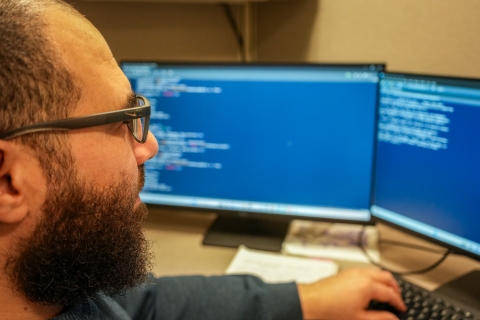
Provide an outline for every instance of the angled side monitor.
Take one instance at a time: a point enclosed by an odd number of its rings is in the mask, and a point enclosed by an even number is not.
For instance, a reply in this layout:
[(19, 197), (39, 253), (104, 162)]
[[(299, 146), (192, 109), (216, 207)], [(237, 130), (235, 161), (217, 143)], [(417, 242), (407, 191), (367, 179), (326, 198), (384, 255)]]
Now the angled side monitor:
[(480, 234), (478, 230), (480, 223), (480, 110), (480, 80), (460, 79), (416, 75), (384, 73), (380, 83), (380, 100), (374, 198), (372, 213), (376, 218), (389, 222), (450, 248), (454, 251), (480, 260)]
[(147, 180), (140, 198), (148, 204), (214, 211), (232, 217), (242, 216), (280, 220), (297, 218), (364, 223), (370, 222), (370, 206), (379, 72), (384, 69), (382, 65), (294, 65), (208, 64), (141, 62), (124, 62), (120, 65), (131, 82), (134, 91), (147, 97), (152, 105), (151, 130), (159, 142), (159, 154), (146, 164)]
[[(480, 213), (480, 80), (439, 77), (420, 75), (386, 73), (381, 75), (378, 133), (378, 148), (376, 160), (375, 185), (373, 204), (371, 211), (374, 218), (382, 221), (441, 245), (456, 253), (465, 255), (480, 261)], [(438, 293), (461, 305), (477, 308), (480, 304), (480, 271), (473, 271), (437, 289)]]

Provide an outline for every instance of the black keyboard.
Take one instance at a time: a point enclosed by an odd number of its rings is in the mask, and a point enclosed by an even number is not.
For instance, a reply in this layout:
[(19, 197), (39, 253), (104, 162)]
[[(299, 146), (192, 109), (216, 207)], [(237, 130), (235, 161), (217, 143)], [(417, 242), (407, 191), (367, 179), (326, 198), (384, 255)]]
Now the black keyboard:
[(451, 300), (447, 300), (434, 293), (424, 289), (396, 276), (396, 278), (402, 291), (402, 297), (408, 308), (407, 311), (402, 313), (385, 303), (371, 302), (369, 309), (390, 311), (396, 315), (402, 320), (436, 319), (443, 320), (466, 320), (471, 319), (480, 320), (480, 313), (474, 314), (474, 311), (467, 307), (458, 305), (459, 303), (454, 304)]

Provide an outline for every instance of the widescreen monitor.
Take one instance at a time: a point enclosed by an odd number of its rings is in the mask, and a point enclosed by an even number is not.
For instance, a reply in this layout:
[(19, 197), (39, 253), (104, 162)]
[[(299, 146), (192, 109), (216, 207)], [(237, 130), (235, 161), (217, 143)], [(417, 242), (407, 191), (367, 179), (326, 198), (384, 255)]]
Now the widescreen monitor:
[(383, 69), (383, 65), (298, 65), (204, 64), (142, 62), (123, 62), (121, 66), (132, 85), (134, 91), (147, 97), (152, 105), (151, 130), (159, 142), (159, 154), (146, 163), (146, 182), (140, 198), (147, 204), (207, 210), (223, 214), (263, 217), (303, 218), (366, 223), (370, 221), (370, 208), (379, 72)]
[[(381, 79), (380, 84), (378, 136), (373, 204), (371, 210), (373, 217), (446, 247), (455, 252), (480, 260), (480, 80), (451, 78), (407, 74), (385, 73), (380, 75)], [(477, 287), (480, 279), (469, 281)]]

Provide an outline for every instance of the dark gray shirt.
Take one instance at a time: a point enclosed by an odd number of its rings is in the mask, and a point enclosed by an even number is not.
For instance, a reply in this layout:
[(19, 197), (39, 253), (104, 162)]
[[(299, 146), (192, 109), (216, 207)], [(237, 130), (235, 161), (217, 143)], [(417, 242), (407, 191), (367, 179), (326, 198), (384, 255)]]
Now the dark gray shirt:
[(302, 314), (296, 283), (276, 284), (267, 284), (255, 277), (240, 275), (236, 276), (222, 276), (206, 277), (198, 276), (151, 278), (144, 284), (129, 290), (121, 297), (113, 298), (102, 295), (70, 307), (54, 320), (93, 320), (114, 319), (125, 320), (129, 319), (194, 320), (238, 320), (242, 319), (255, 320), (293, 320), (302, 319)]

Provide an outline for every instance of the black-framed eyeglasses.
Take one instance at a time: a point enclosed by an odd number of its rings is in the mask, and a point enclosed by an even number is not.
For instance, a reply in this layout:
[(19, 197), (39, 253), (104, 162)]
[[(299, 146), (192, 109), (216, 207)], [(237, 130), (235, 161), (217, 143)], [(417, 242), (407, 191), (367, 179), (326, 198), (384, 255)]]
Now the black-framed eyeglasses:
[(136, 95), (137, 107), (130, 108), (84, 116), (70, 118), (34, 124), (10, 130), (0, 133), (0, 140), (8, 140), (26, 134), (35, 132), (55, 130), (68, 130), (86, 128), (118, 122), (125, 122), (136, 141), (143, 143), (147, 141), (150, 119), (151, 107), (147, 98), (140, 95)]

